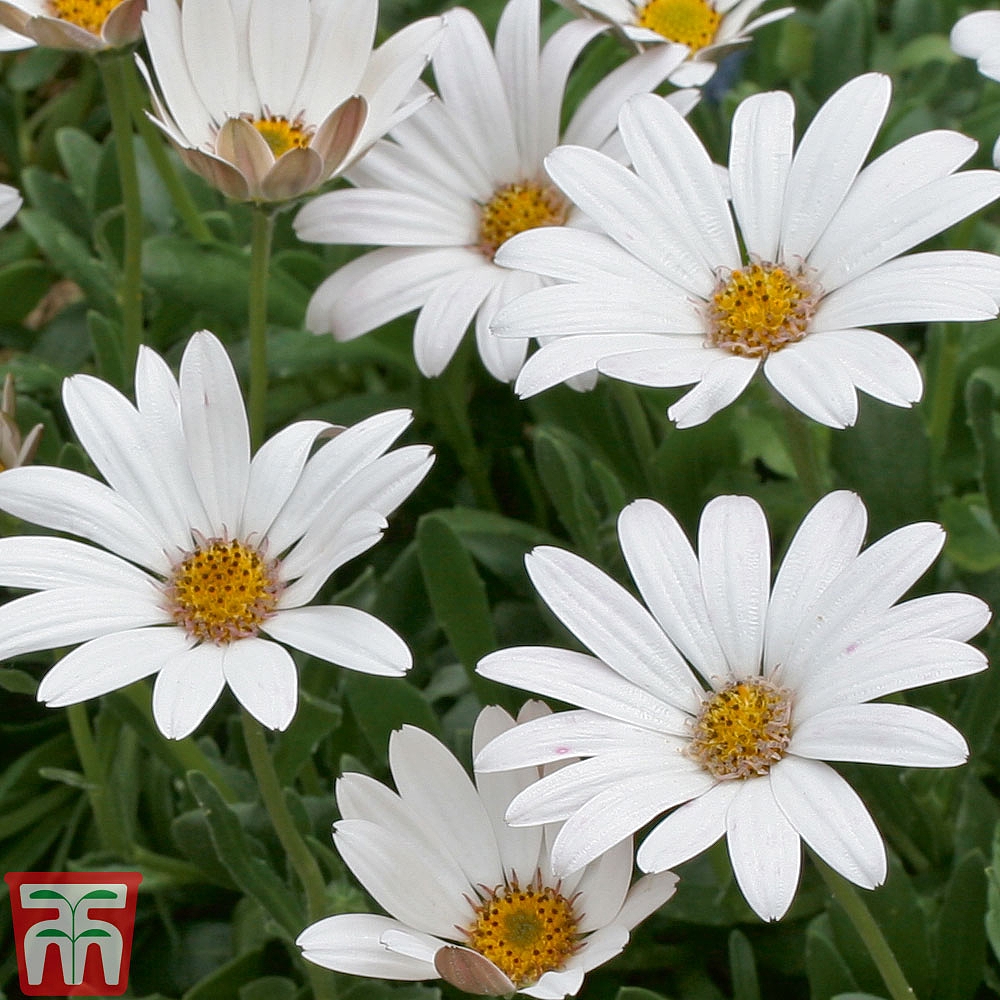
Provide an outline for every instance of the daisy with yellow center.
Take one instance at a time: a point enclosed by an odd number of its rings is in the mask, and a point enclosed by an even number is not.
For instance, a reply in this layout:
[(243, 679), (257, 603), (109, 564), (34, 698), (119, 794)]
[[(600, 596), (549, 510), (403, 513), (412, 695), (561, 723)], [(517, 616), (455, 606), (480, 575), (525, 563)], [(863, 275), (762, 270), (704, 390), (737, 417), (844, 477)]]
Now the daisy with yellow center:
[(369, 614), (347, 606), (307, 606), (332, 572), (379, 540), (389, 513), (416, 487), (431, 465), (429, 450), (421, 445), (387, 451), (411, 419), (405, 410), (379, 414), (345, 430), (316, 420), (293, 423), (251, 457), (247, 422), (239, 385), (225, 349), (206, 331), (190, 339), (176, 380), (160, 357), (143, 347), (136, 370), (136, 405), (97, 378), (79, 374), (65, 381), (64, 404), (77, 436), (108, 485), (72, 471), (46, 467), (14, 468), (0, 474), (0, 509), (55, 531), (84, 537), (31, 536), (0, 539), (0, 585), (39, 591), (0, 607), (0, 658), (81, 643), (44, 675), (37, 698), (53, 708), (78, 703), (155, 674), (153, 713), (160, 730), (170, 738), (183, 738), (198, 726), (227, 684), (247, 711), (271, 729), (285, 729), (296, 712), (298, 672), (286, 645), (353, 670), (400, 677), (412, 663), (407, 646), (391, 629)]
[[(623, 510), (617, 523), (622, 550), (644, 604), (596, 567), (566, 551), (543, 546), (526, 557), (527, 572), (545, 604), (590, 653), (545, 647), (503, 649), (479, 661), (480, 675), (577, 706), (581, 709), (540, 718), (499, 736), (474, 758), (478, 771), (493, 773), (585, 757), (544, 777), (514, 797), (505, 817), (518, 831), (557, 819), (564, 822), (552, 845), (552, 872), (563, 879), (651, 821), (659, 820), (637, 850), (639, 868), (650, 873), (673, 868), (725, 837), (737, 882), (750, 905), (764, 920), (779, 919), (792, 902), (799, 876), (801, 841), (849, 881), (873, 889), (886, 877), (886, 853), (878, 830), (860, 797), (827, 761), (867, 762), (915, 767), (949, 767), (964, 763), (968, 751), (962, 735), (939, 717), (900, 701), (898, 692), (983, 670), (988, 661), (966, 642), (988, 623), (990, 609), (973, 595), (943, 594), (899, 602), (940, 553), (945, 535), (937, 523), (911, 524), (862, 549), (868, 514), (857, 495), (841, 491), (824, 497), (803, 520), (771, 586), (769, 531), (760, 505), (746, 497), (724, 496), (710, 502), (700, 517), (697, 553), (673, 515), (652, 500), (638, 500)], [(895, 693), (893, 703), (875, 700)]]
[(732, 124), (727, 188), (693, 129), (665, 101), (652, 95), (637, 95), (623, 107), (618, 128), (633, 169), (593, 150), (561, 146), (546, 159), (546, 169), (559, 190), (591, 219), (597, 231), (535, 229), (510, 239), (497, 250), (496, 263), (563, 282), (522, 297), (497, 314), (491, 328), (503, 340), (559, 335), (529, 358), (514, 385), (520, 396), (530, 396), (560, 382), (598, 373), (649, 387), (695, 386), (667, 410), (680, 428), (701, 423), (736, 399), (759, 370), (778, 393), (807, 416), (834, 428), (852, 425), (858, 414), (857, 389), (893, 405), (910, 406), (923, 394), (920, 371), (908, 352), (871, 326), (891, 323), (986, 320), (997, 316), (1000, 299), (1000, 256), (970, 251), (932, 251), (900, 256), (1000, 196), (1000, 172), (981, 170), (957, 172), (977, 144), (959, 133), (939, 131), (913, 136), (864, 166), (890, 102), (890, 80), (872, 73), (847, 83), (822, 106), (794, 149), (792, 98), (781, 92), (753, 95), (738, 106)]
[[(144, 69), (153, 94), (154, 120), (175, 146), (187, 165), (232, 199), (271, 202), (297, 198), (342, 172), (387, 130), (427, 100), (411, 92), (441, 34), (441, 19), (432, 17), (414, 23), (373, 51), (378, 8), (377, 0), (360, 0), (347, 6), (338, 0), (184, 0), (150, 0), (142, 24), (152, 63), (152, 74)], [(69, 6), (85, 0), (59, 0)]]
[[(422, 374), (433, 377), (443, 373), (472, 323), (483, 364), (497, 378), (508, 382), (516, 376), (526, 354), (526, 344), (492, 337), (488, 324), (502, 304), (547, 282), (532, 275), (514, 273), (494, 262), (498, 250), (521, 232), (542, 228), (556, 230), (575, 224), (575, 209), (546, 175), (542, 160), (561, 140), (598, 149), (613, 144), (617, 109), (628, 96), (658, 86), (685, 58), (686, 49), (667, 45), (628, 61), (599, 84), (561, 130), (562, 101), (568, 75), (582, 48), (606, 28), (597, 22), (567, 24), (541, 45), (539, 0), (510, 0), (499, 22), (493, 47), (476, 17), (463, 7), (448, 11), (446, 34), (432, 61), (440, 100), (431, 102), (374, 147), (346, 176), (356, 187), (323, 194), (302, 208), (294, 223), (299, 238), (310, 242), (373, 245), (381, 247), (343, 266), (320, 286), (309, 305), (306, 325), (316, 333), (330, 333), (342, 340), (352, 339), (417, 308), (413, 355)], [(672, 96), (685, 111), (693, 102), (693, 94)]]
[[(387, 915), (339, 914), (312, 924), (297, 939), (306, 959), (336, 971), (395, 980), (444, 979), (469, 994), (503, 996), (518, 993), (551, 1000), (578, 993), (586, 972), (614, 956), (625, 946), (632, 928), (673, 894), (676, 877), (667, 871), (632, 883), (632, 838), (611, 846), (596, 862), (563, 879), (553, 876), (549, 861), (552, 827), (515, 830), (502, 819), (511, 799), (539, 773), (535, 769), (515, 775), (476, 774), (474, 784), (446, 747), (424, 731), (406, 726), (390, 739), (389, 761), (397, 792), (362, 774), (347, 774), (337, 782), (337, 799), (342, 818), (334, 827), (334, 841), (345, 862)], [(504, 710), (491, 706), (480, 713), (473, 734), (474, 753), (517, 724)], [(546, 716), (549, 710), (537, 702), (522, 709), (518, 722)]]
[[(48, 47), (89, 52), (95, 52), (109, 48), (120, 48), (134, 44), (141, 35), (140, 19), (145, 6), (145, 0), (0, 0), (0, 25), (24, 37), (26, 45), (34, 43)], [(0, 50), (25, 46), (5, 43), (0, 37)]]

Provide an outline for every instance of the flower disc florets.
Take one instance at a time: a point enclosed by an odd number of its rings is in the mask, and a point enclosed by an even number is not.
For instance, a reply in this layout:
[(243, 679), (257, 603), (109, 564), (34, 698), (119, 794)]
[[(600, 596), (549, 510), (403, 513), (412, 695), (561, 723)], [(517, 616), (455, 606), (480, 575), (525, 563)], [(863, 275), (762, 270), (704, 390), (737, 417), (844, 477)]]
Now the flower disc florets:
[(122, 0), (50, 0), (51, 14), (56, 17), (74, 24), (98, 36), (109, 14)]
[(267, 561), (257, 549), (237, 540), (209, 539), (177, 563), (167, 587), (168, 608), (173, 618), (194, 639), (222, 644), (257, 635), (262, 625), (275, 612), (281, 587), (277, 574), (277, 560)]
[(554, 187), (533, 181), (510, 184), (497, 190), (491, 200), (481, 207), (479, 234), (480, 246), (484, 254), (492, 259), (499, 247), (509, 239), (522, 232), (544, 226), (560, 226), (565, 223), (568, 210), (567, 202)]
[(708, 342), (743, 357), (761, 358), (803, 339), (806, 335), (819, 298), (817, 291), (802, 271), (792, 271), (781, 265), (755, 261), (748, 266), (731, 272), (720, 279), (708, 305), (709, 329)]
[(536, 982), (544, 973), (563, 968), (567, 958), (577, 950), (579, 935), (577, 918), (574, 913), (572, 899), (567, 899), (555, 888), (545, 887), (537, 876), (529, 885), (521, 887), (516, 879), (492, 891), (476, 910), (476, 917), (472, 925), (464, 929), (472, 948), (494, 963), (518, 988)]
[(724, 780), (765, 775), (785, 754), (791, 738), (791, 704), (789, 692), (759, 676), (733, 682), (707, 696), (700, 712), (693, 724), (693, 736), (686, 749), (687, 755), (699, 763), (715, 777)]
[(651, 0), (638, 12), (637, 25), (654, 31), (668, 40), (686, 45), (694, 53), (712, 44), (723, 18), (707, 0)]
[(315, 131), (313, 127), (305, 125), (301, 117), (291, 120), (282, 115), (265, 114), (256, 118), (249, 115), (243, 116), (262, 136), (276, 159), (293, 148), (307, 148)]

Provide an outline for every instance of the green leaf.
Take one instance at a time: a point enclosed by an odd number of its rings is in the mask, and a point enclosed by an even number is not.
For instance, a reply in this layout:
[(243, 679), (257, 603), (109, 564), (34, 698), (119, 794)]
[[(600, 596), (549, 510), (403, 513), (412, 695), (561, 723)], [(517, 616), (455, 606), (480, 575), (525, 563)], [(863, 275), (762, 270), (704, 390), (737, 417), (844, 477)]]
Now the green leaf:
[(992, 845), (990, 866), (986, 869), (987, 883), (987, 906), (985, 920), (985, 933), (995, 958), (1000, 959), (1000, 822), (995, 827)]
[(344, 691), (356, 723), (378, 759), (386, 763), (389, 734), (407, 724), (415, 725), (437, 736), (442, 735), (438, 719), (422, 692), (404, 678), (380, 677), (349, 670), (344, 675)]
[(47, 928), (38, 932), (37, 937), (44, 937), (54, 938), (58, 937), (73, 940), (69, 934), (64, 931), (54, 928)]
[(91, 224), (87, 211), (69, 184), (64, 180), (36, 167), (28, 167), (22, 172), (21, 179), (28, 201), (34, 208), (43, 210), (53, 217), (58, 219), (82, 239), (86, 240), (90, 238)]
[(986, 954), (986, 933), (983, 916), (987, 903), (987, 886), (984, 855), (977, 849), (967, 853), (957, 864), (947, 885), (936, 928), (933, 1000), (967, 1000), (974, 995), (982, 977)]
[(48, 767), (42, 767), (37, 770), (39, 775), (49, 781), (55, 781), (70, 787), (86, 791), (94, 790), (99, 786), (87, 780), (84, 775), (77, 771), (64, 768)]
[(850, 970), (833, 941), (829, 918), (824, 915), (815, 919), (810, 923), (806, 933), (805, 957), (811, 1000), (824, 1000), (838, 993), (857, 989), (857, 984)]
[(0, 668), (0, 688), (11, 693), (28, 695), (33, 697), (37, 690), (39, 682), (27, 672), (16, 668)]
[(201, 772), (191, 771), (187, 777), (189, 788), (201, 807), (208, 824), (216, 856), (240, 888), (258, 901), (265, 910), (294, 938), (304, 926), (304, 918), (298, 907), (292, 903), (293, 897), (287, 885), (252, 849), (235, 813), (226, 804), (219, 792)]
[(667, 1000), (663, 995), (643, 988), (635, 987), (621, 987), (616, 995), (616, 1000)]
[(941, 503), (940, 518), (947, 532), (946, 554), (958, 567), (972, 572), (983, 573), (1000, 567), (1000, 533), (991, 518), (983, 497), (977, 494), (970, 494), (960, 498), (948, 497)]
[(66, 126), (58, 130), (55, 135), (55, 143), (63, 167), (77, 196), (88, 210), (93, 211), (95, 207), (95, 197), (98, 168), (102, 152), (100, 144), (85, 132), (75, 127)]
[(744, 933), (734, 929), (730, 934), (728, 942), (730, 971), (733, 987), (733, 1000), (761, 1000), (760, 988), (752, 945)]
[(291, 785), (306, 762), (312, 758), (321, 742), (342, 725), (343, 711), (340, 706), (317, 697), (304, 690), (300, 690), (298, 708), (294, 719), (288, 730), (276, 736), (274, 744), (274, 765), (282, 785)]
[(265, 976), (255, 981), (239, 987), (238, 994), (239, 1000), (294, 1000), (298, 989), (295, 983), (288, 978), (276, 976)]
[(28, 894), (30, 899), (60, 899), (68, 902), (65, 896), (57, 891), (45, 889), (37, 889)]
[(38, 303), (54, 282), (55, 276), (49, 266), (42, 261), (25, 258), (0, 269), (0, 323), (17, 323), (24, 319)]
[(103, 889), (97, 889), (89, 892), (82, 896), (80, 900), (93, 899), (109, 899), (113, 900), (118, 898), (118, 895), (114, 891)]
[(87, 314), (87, 327), (93, 347), (98, 376), (117, 387), (125, 387), (125, 368), (121, 345), (121, 326), (95, 310), (90, 310)]
[(867, 70), (873, 27), (868, 7), (863, 0), (830, 0), (822, 9), (817, 19), (813, 55), (812, 91), (819, 97), (825, 97), (853, 77), (862, 74)]
[(220, 966), (194, 986), (183, 994), (182, 1000), (238, 1000), (240, 987), (256, 980), (267, 973), (267, 961), (262, 948), (238, 956)]
[(111, 935), (108, 931), (98, 928), (92, 928), (82, 932), (77, 938), (88, 938), (111, 937)]

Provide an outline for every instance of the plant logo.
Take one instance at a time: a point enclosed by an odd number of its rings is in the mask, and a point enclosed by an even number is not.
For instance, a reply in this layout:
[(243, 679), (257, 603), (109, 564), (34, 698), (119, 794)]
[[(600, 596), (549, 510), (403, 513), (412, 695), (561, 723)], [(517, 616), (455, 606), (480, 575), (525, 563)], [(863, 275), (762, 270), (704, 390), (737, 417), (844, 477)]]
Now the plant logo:
[(138, 888), (143, 876), (137, 872), (9, 872), (3, 878), (9, 885), (21, 991), (27, 996), (117, 996), (126, 992)]

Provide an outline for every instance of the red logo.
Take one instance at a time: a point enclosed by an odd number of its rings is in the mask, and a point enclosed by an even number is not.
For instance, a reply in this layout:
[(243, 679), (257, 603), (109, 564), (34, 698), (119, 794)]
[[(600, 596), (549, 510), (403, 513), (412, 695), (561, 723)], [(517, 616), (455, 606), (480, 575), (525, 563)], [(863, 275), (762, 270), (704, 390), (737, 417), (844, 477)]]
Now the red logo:
[(21, 991), (28, 996), (117, 996), (126, 992), (138, 887), (143, 875), (137, 872), (9, 872), (3, 878), (9, 885)]

